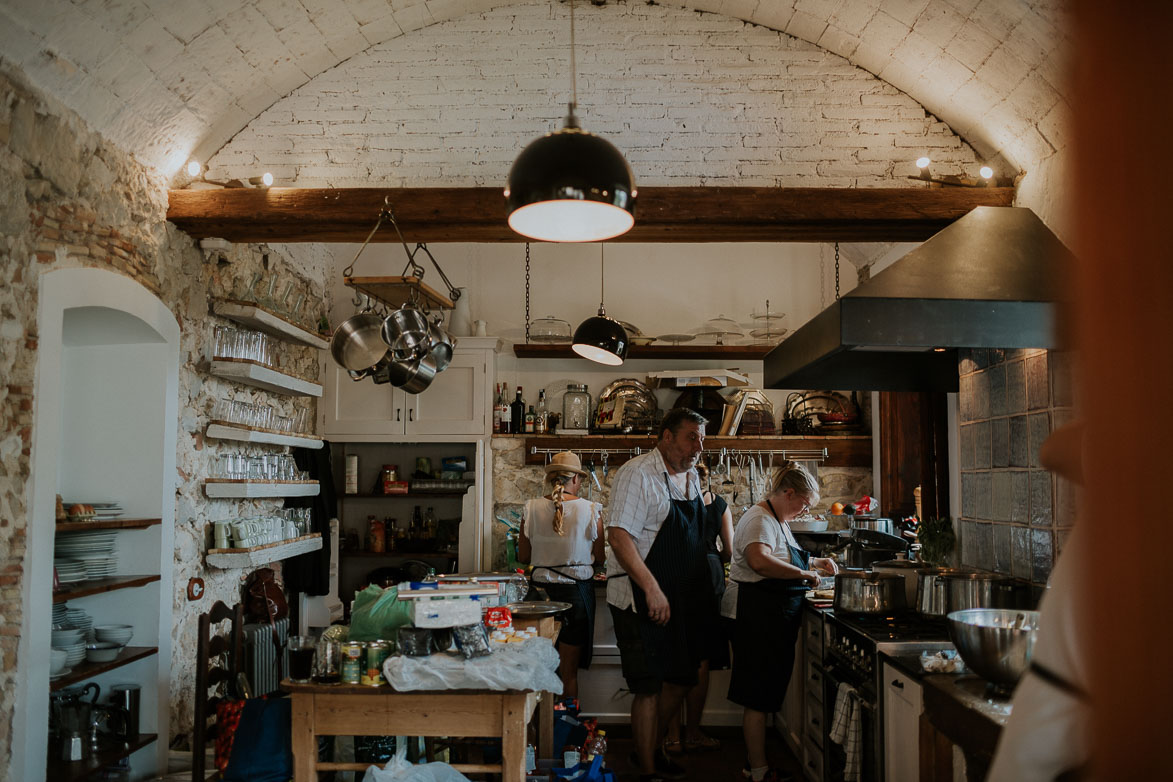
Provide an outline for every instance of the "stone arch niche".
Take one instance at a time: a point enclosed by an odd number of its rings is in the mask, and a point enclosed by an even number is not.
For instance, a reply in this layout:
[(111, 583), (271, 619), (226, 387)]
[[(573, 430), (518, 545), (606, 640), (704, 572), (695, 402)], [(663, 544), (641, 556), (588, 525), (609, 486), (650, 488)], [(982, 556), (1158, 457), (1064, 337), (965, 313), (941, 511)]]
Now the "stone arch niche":
[(159, 298), (129, 277), (102, 269), (70, 268), (48, 272), (41, 277), (37, 323), (39, 336), (34, 392), (31, 505), (22, 599), (24, 619), (18, 657), (20, 672), (16, 699), (12, 767), (16, 779), (45, 779), (48, 746), (50, 637), (55, 536), (55, 494), (68, 500), (119, 500), (129, 517), (161, 519), (157, 525), (117, 532), (118, 575), (158, 576), (152, 583), (69, 601), (92, 615), (95, 624), (124, 623), (136, 628), (130, 646), (159, 648), (157, 653), (93, 678), (106, 694), (113, 683), (136, 682), (142, 687), (140, 732), (159, 734), (156, 741), (131, 755), (134, 778), (162, 773), (167, 764), (172, 588), (180, 331), (177, 320)]

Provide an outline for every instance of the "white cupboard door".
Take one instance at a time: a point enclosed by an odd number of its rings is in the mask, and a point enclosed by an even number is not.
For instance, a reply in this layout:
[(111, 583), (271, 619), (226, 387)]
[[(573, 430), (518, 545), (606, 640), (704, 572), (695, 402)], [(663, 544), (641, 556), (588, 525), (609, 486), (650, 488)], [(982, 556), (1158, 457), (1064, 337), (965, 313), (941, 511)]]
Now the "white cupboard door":
[(389, 384), (374, 384), (369, 378), (358, 382), (351, 380), (345, 369), (328, 359), (324, 365), (325, 392), (320, 403), (323, 409), (323, 434), (327, 437), (335, 435), (402, 435), (408, 415), (404, 394)]
[(922, 709), (922, 691), (919, 682), (885, 663), (883, 667), (883, 724), (885, 779), (889, 782), (907, 782), (919, 779), (919, 722)]
[(430, 386), (421, 395), (406, 394), (406, 434), (411, 435), (485, 435), (489, 430), (486, 415), (489, 392), (485, 387), (486, 361), (484, 350), (465, 353), (456, 352), (447, 368), (435, 376)]

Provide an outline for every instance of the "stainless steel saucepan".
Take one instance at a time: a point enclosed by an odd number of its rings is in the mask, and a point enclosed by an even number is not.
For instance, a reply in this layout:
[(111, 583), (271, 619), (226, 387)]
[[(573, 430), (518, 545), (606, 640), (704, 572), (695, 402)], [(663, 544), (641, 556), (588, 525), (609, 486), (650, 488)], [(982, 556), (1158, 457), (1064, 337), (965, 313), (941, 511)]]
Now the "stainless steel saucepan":
[(384, 320), (379, 315), (368, 311), (353, 315), (338, 326), (331, 339), (331, 353), (334, 360), (341, 366), (348, 370), (360, 372), (376, 365), (387, 352), (387, 345), (379, 334)]
[(905, 596), (903, 578), (894, 574), (859, 571), (842, 571), (835, 576), (835, 589), (833, 607), (836, 613), (873, 614), (888, 614), (905, 610), (907, 606)]
[(383, 321), (381, 327), (382, 340), (390, 347), (394, 359), (401, 362), (410, 362), (427, 352), (430, 344), (429, 329), (430, 325), (426, 317), (420, 310), (410, 306), (405, 306), (390, 313)]

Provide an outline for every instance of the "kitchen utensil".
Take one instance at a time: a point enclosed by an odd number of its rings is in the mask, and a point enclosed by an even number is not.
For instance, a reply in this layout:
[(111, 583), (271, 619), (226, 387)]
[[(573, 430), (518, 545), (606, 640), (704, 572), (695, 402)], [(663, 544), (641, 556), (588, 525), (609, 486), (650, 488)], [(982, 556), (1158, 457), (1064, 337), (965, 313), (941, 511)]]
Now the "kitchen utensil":
[(845, 552), (847, 565), (851, 568), (865, 568), (871, 566), (874, 562), (894, 559), (898, 553), (907, 553), (909, 544), (904, 539), (878, 531), (857, 528), (850, 531), (849, 540)]
[(836, 613), (875, 614), (890, 614), (905, 610), (906, 606), (903, 579), (893, 574), (850, 570), (838, 572), (835, 577), (835, 593), (833, 607)]
[(916, 605), (918, 580), (916, 571), (922, 566), (907, 559), (898, 558), (891, 560), (883, 560), (872, 563), (871, 568), (873, 572), (894, 574), (900, 577), (904, 583), (906, 605), (911, 607)]
[(944, 617), (950, 612), (949, 599), (949, 587), (948, 576), (967, 574), (974, 572), (969, 570), (945, 568), (924, 568), (916, 570), (917, 584), (916, 608), (920, 613), (930, 616)]
[(436, 368), (436, 372), (443, 372), (450, 364), (454, 348), (455, 340), (452, 336), (440, 326), (441, 317), (437, 316), (429, 327), (429, 339), (430, 343), (429, 354)]
[(828, 525), (828, 521), (811, 518), (812, 519), (797, 519), (789, 522), (789, 526), (792, 532), (821, 532), (826, 530)]
[(389, 370), (390, 382), (395, 386), (403, 389), (408, 393), (417, 394), (428, 388), (438, 371), (430, 354), (426, 354), (412, 362), (394, 361), (390, 362)]
[(1003, 693), (1010, 693), (1029, 665), (1037, 635), (1039, 612), (1004, 609), (968, 609), (950, 612), (947, 617), (951, 639), (968, 667)]
[(859, 529), (880, 532), (892, 536), (896, 535), (895, 527), (892, 519), (861, 516), (854, 516), (850, 525), (854, 529)]
[(695, 339), (697, 335), (691, 334), (666, 334), (656, 337), (656, 341), (666, 342), (670, 344), (678, 344), (691, 341)]
[(514, 617), (527, 618), (554, 616), (565, 612), (573, 608), (570, 603), (555, 601), (524, 601), (507, 604), (510, 612)]
[(427, 318), (418, 308), (405, 306), (388, 314), (381, 326), (381, 335), (383, 340), (391, 349), (393, 359), (403, 362), (411, 361), (425, 354), (430, 348), (430, 324)]
[(701, 329), (697, 332), (697, 336), (713, 336), (717, 345), (724, 345), (727, 338), (736, 338), (744, 336), (744, 331), (735, 320), (719, 315), (718, 317), (708, 320)]
[(110, 662), (116, 659), (123, 647), (122, 645), (111, 642), (97, 642), (86, 645), (86, 660), (95, 663)]
[(571, 324), (564, 320), (551, 316), (537, 319), (531, 324), (529, 342), (544, 344), (569, 344), (572, 340)]
[(1017, 592), (1013, 581), (1008, 577), (990, 573), (954, 573), (943, 575), (948, 587), (948, 606), (950, 612), (972, 609), (989, 608), (1012, 609), (1017, 608)]
[(137, 684), (118, 684), (111, 688), (110, 705), (114, 713), (114, 720), (111, 726), (116, 736), (123, 740), (131, 740), (139, 734), (140, 715), (141, 687)]
[(387, 345), (380, 336), (383, 319), (373, 312), (361, 312), (342, 322), (335, 331), (331, 340), (331, 355), (340, 366), (352, 371), (361, 371), (376, 365), (387, 351)]
[(650, 428), (654, 422), (658, 407), (655, 395), (649, 387), (635, 378), (621, 378), (610, 383), (600, 391), (597, 402), (599, 408), (606, 403), (622, 401), (623, 412), (620, 427), (646, 430)]

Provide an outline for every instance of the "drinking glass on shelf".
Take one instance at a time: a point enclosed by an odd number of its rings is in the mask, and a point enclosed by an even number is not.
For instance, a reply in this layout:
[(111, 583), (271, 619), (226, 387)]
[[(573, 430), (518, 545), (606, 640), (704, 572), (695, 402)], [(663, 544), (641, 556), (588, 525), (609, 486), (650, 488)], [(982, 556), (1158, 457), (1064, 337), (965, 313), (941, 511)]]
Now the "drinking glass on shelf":
[(290, 680), (296, 683), (307, 683), (311, 681), (313, 672), (313, 666), (316, 647), (316, 637), (298, 635), (290, 637), (289, 641), (290, 657)]
[(303, 434), (310, 433), (310, 422), (309, 409), (305, 407), (297, 408), (292, 426), (292, 432), (299, 434)]

